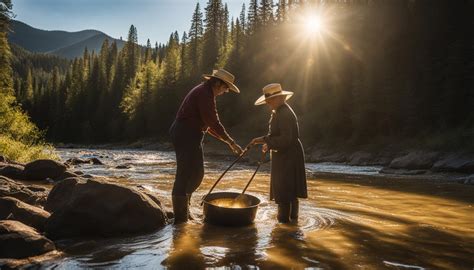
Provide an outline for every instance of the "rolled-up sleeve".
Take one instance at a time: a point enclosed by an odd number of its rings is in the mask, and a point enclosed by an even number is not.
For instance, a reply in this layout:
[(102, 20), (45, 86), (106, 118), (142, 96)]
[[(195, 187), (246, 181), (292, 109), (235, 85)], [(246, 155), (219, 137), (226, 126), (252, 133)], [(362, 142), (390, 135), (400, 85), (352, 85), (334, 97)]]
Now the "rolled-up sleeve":
[(199, 111), (201, 118), (205, 124), (205, 125), (209, 127), (208, 132), (215, 137), (217, 137), (222, 140), (226, 142), (231, 142), (232, 140), (221, 123), (219, 119), (216, 107), (215, 99), (213, 96), (201, 95), (199, 98), (198, 107), (199, 105)]

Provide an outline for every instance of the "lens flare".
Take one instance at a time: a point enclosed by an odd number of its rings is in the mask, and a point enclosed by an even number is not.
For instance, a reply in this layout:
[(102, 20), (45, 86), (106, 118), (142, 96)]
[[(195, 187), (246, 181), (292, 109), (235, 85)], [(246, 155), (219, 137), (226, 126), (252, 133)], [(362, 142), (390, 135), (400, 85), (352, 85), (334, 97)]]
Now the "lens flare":
[(323, 23), (321, 17), (317, 15), (309, 15), (311, 16), (307, 16), (305, 20), (305, 29), (307, 33), (312, 34), (316, 34), (320, 33), (323, 29)]

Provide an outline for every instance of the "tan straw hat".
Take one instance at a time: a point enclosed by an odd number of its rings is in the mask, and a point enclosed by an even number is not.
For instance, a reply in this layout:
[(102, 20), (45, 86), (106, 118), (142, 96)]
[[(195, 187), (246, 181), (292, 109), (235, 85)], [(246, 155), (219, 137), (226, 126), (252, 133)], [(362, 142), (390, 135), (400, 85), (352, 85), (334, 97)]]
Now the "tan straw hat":
[(263, 95), (256, 100), (255, 104), (256, 106), (265, 104), (267, 99), (272, 98), (278, 96), (286, 95), (286, 100), (290, 99), (294, 93), (289, 91), (284, 91), (279, 83), (272, 83), (263, 87)]
[(237, 93), (240, 93), (240, 91), (236, 85), (234, 85), (235, 76), (229, 72), (223, 69), (216, 69), (218, 70), (213, 70), (212, 74), (204, 74), (203, 77), (204, 79), (208, 80), (212, 77), (219, 79), (223, 81), (228, 85), (229, 89)]

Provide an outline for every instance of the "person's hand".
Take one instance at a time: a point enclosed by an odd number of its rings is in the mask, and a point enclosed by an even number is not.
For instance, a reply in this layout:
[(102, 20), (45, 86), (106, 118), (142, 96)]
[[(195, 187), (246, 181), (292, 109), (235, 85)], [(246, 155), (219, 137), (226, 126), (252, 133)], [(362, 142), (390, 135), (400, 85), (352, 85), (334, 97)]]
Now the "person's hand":
[(237, 155), (241, 155), (243, 153), (243, 149), (236, 143), (234, 142), (230, 144), (229, 145), (229, 146), (233, 152)]
[(268, 143), (267, 145), (266, 143), (262, 145), (262, 152), (264, 153), (268, 152), (269, 148), (268, 150)]
[(253, 139), (252, 140), (250, 143), (250, 145), (263, 144), (265, 144), (264, 136), (260, 137), (257, 137)]

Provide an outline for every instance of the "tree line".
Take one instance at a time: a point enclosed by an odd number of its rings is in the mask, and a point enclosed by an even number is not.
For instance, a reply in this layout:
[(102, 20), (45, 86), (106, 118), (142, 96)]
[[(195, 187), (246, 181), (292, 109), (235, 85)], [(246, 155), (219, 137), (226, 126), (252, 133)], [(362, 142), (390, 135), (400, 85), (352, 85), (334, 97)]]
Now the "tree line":
[(13, 85), (13, 73), (11, 65), (11, 53), (7, 38), (9, 23), (12, 16), (12, 4), (10, 0), (2, 0), (0, 3), (0, 157), (23, 162), (39, 158), (56, 158), (51, 146), (45, 143), (43, 139), (43, 133), (30, 120), (27, 114), (21, 108), (17, 102)]
[[(280, 82), (285, 89), (296, 92), (290, 103), (298, 113), (303, 139), (310, 144), (317, 143), (362, 145), (374, 142), (386, 144), (395, 141), (419, 139), (428, 147), (472, 147), (474, 136), (474, 100), (473, 1), (415, 0), (368, 0), (333, 1), (252, 0), (243, 6), (239, 17), (230, 19), (227, 5), (220, 0), (208, 0), (203, 9), (198, 2), (191, 17), (190, 30), (184, 33), (172, 32), (166, 44), (139, 46), (137, 40), (138, 31), (134, 26), (130, 27), (127, 42), (122, 50), (117, 50), (117, 45), (106, 40), (99, 52), (84, 51), (83, 56), (70, 62), (52, 56), (32, 54), (15, 48), (13, 64), (14, 72), (13, 88), (17, 99), (39, 127), (46, 130), (49, 140), (67, 142), (105, 142), (131, 140), (150, 137), (164, 138), (184, 95), (199, 81), (201, 74), (211, 72), (213, 68), (223, 67), (235, 74), (242, 92), (239, 96), (227, 95), (217, 100), (222, 122), (249, 138), (266, 130), (268, 112), (253, 106), (253, 102), (261, 93), (261, 88), (267, 83)], [(314, 34), (305, 30), (308, 14), (316, 14), (322, 18), (322, 29)]]

